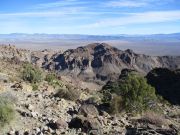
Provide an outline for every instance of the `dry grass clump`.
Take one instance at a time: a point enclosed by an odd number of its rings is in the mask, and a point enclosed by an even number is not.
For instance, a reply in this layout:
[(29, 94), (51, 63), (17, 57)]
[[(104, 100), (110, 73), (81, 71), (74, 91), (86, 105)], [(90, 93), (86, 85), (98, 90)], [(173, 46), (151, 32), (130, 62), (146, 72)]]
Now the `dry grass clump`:
[(157, 126), (161, 126), (166, 124), (167, 122), (165, 118), (161, 115), (157, 113), (153, 112), (146, 112), (140, 119), (139, 121), (145, 123), (149, 124), (147, 123), (152, 124)]
[(63, 98), (67, 100), (75, 101), (75, 100), (79, 99), (80, 95), (80, 91), (76, 89), (59, 89), (57, 93), (56, 92), (55, 97)]
[(175, 112), (171, 112), (170, 117), (173, 118), (179, 119), (180, 117), (180, 111), (173, 111)]
[(7, 124), (8, 124), (13, 120), (15, 116), (15, 112), (13, 106), (10, 102), (7, 101), (7, 99), (0, 97), (0, 126), (3, 127)]

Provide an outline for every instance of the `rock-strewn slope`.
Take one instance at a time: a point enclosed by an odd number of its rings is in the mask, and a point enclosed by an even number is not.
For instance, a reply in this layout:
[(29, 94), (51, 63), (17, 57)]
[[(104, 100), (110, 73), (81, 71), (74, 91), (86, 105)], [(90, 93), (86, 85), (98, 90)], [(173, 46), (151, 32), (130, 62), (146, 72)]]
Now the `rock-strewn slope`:
[(31, 52), (28, 50), (22, 49), (18, 49), (14, 46), (10, 45), (1, 45), (0, 48), (0, 59), (4, 59), (8, 60), (6, 59), (11, 60), (15, 60), (16, 62), (21, 61), (29, 61), (30, 63), (31, 59)]
[(63, 134), (68, 135), (86, 135), (90, 134), (95, 135), (116, 135), (126, 135), (124, 134), (133, 135), (145, 135), (143, 134), (151, 135), (152, 133), (155, 135), (177, 135), (179, 130), (179, 115), (178, 113), (180, 109), (179, 106), (174, 106), (170, 107), (166, 106), (161, 106), (163, 110), (163, 118), (158, 115), (149, 114), (144, 117), (134, 117), (130, 114), (123, 113), (119, 116), (110, 115), (99, 108), (95, 105), (91, 103), (84, 102), (70, 101), (54, 96), (56, 92), (54, 89), (50, 89), (50, 86), (44, 82), (41, 86), (38, 91), (33, 91), (28, 84), (24, 83), (5, 83), (4, 86), (7, 91), (0, 92), (0, 97), (4, 97), (9, 100), (13, 102), (16, 112), (16, 116), (14, 120), (8, 125), (0, 129), (0, 135), (59, 135)]

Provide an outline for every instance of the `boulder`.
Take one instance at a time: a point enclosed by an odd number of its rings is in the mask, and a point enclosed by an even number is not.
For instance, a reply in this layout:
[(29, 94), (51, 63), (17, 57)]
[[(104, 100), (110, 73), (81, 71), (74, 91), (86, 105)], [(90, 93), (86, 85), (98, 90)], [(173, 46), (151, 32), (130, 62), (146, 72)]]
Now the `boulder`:
[(59, 119), (55, 122), (56, 124), (57, 129), (67, 129), (68, 128), (68, 124), (67, 123), (64, 119), (61, 118)]
[(16, 90), (22, 90), (23, 88), (22, 84), (20, 83), (22, 82), (17, 82), (19, 83), (16, 83), (10, 87)]
[(82, 116), (78, 116), (74, 118), (70, 121), (69, 126), (70, 128), (81, 129), (83, 132), (88, 133), (94, 134), (98, 134), (100, 133), (101, 125), (99, 121), (98, 122), (97, 118), (89, 117), (85, 117), (81, 115)]
[(55, 130), (56, 129), (67, 129), (68, 127), (68, 123), (63, 119), (62, 118), (58, 119), (58, 120), (54, 122), (51, 122), (46, 126), (50, 127), (50, 128)]
[(16, 90), (21, 90), (28, 91), (32, 91), (32, 86), (23, 82), (20, 82), (16, 83), (10, 87)]
[(88, 115), (97, 116), (99, 115), (99, 113), (97, 109), (94, 105), (90, 104), (86, 104), (82, 105), (79, 109), (78, 113), (79, 115), (83, 115), (83, 116), (87, 117)]

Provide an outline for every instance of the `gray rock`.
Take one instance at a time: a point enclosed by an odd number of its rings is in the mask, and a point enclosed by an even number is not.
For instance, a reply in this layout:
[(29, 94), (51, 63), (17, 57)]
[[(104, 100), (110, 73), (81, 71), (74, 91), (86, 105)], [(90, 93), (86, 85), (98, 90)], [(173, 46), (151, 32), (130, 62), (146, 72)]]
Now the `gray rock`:
[(99, 113), (97, 109), (94, 105), (90, 104), (85, 104), (83, 105), (79, 108), (78, 113), (80, 115), (82, 115), (86, 117), (89, 115), (96, 116), (100, 115), (99, 114)]
[(33, 111), (34, 107), (34, 106), (30, 104), (27, 106), (28, 110)]
[(36, 112), (31, 112), (31, 116), (34, 118), (38, 118), (38, 113)]

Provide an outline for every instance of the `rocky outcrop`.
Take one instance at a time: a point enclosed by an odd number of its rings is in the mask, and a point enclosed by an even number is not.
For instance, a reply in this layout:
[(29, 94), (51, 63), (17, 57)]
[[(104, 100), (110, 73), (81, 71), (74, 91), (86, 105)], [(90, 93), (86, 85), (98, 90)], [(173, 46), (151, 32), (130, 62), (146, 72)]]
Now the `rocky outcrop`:
[[(39, 51), (35, 51), (31, 52), (31, 62), (35, 64), (40, 67), (44, 67), (42, 66), (45, 65), (51, 61), (48, 61), (52, 58), (51, 57), (57, 53), (56, 51), (45, 49), (46, 50)], [(62, 53), (60, 50), (58, 53)]]
[(31, 52), (27, 50), (23, 49), (18, 49), (14, 46), (10, 45), (6, 46), (7, 45), (1, 45), (0, 48), (0, 59), (12, 60), (13, 62), (18, 63), (24, 61), (22, 62), (26, 61), (30, 62), (31, 60)]
[(99, 114), (99, 113), (95, 106), (91, 104), (84, 104), (86, 105), (82, 105), (79, 109), (78, 114), (81, 115), (85, 116), (86, 117), (89, 115), (94, 116), (98, 116)]
[(134, 128), (129, 127), (128, 126), (126, 135), (178, 135), (178, 131), (172, 128), (167, 129), (159, 128), (155, 129), (147, 127), (144, 127)]

